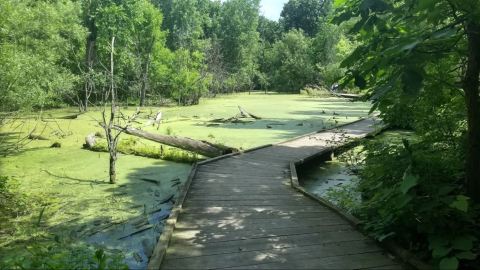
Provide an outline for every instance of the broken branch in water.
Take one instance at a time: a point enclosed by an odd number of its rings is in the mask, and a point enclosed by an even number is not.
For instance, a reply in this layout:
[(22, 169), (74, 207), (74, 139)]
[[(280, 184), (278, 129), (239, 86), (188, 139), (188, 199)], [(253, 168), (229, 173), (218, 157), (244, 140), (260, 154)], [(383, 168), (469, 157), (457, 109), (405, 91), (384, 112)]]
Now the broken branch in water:
[[(253, 122), (253, 120), (251, 121), (245, 121), (240, 118), (251, 118), (257, 120), (263, 119), (262, 118), (247, 111), (243, 108), (240, 106), (238, 106), (240, 113), (230, 118), (224, 118), (214, 119), (209, 122), (216, 123), (246, 123)], [(207, 126), (214, 126), (218, 124), (216, 124), (210, 124)]]
[(247, 117), (253, 118), (257, 120), (263, 119), (262, 118), (251, 113), (247, 111), (240, 106), (238, 106), (238, 107), (240, 111), (240, 115), (244, 118), (249, 118)]

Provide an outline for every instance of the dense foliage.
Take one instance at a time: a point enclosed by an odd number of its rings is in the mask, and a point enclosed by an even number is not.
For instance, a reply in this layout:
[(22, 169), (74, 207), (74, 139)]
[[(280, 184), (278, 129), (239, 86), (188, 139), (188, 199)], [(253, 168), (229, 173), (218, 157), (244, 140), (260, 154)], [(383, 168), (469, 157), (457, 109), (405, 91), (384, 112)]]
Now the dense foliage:
[(9, 269), (35, 269), (50, 270), (73, 269), (90, 269), (95, 270), (118, 269), (128, 269), (128, 266), (123, 263), (123, 256), (120, 254), (113, 254), (107, 253), (102, 249), (94, 249), (91, 247), (83, 245), (67, 245), (63, 243), (58, 243), (47, 246), (33, 246), (28, 248), (28, 252), (25, 256), (24, 254), (1, 263), (2, 268)]
[(365, 166), (361, 173), (360, 188), (364, 199), (357, 213), (365, 220), (366, 229), (379, 239), (394, 238), (406, 247), (420, 251), (431, 251), (423, 254), (441, 269), (472, 268), (478, 267), (478, 263), (471, 262), (477, 258), (479, 236), (478, 231), (480, 191), (480, 128), (479, 94), (480, 52), (480, 3), (474, 0), (456, 1), (388, 1), (352, 0), (336, 2), (341, 11), (334, 20), (338, 22), (355, 20), (350, 33), (356, 33), (360, 45), (342, 62), (341, 67), (348, 68), (347, 82), (352, 81), (367, 92), (367, 96), (374, 101), (374, 109), (379, 109), (383, 120), (390, 125), (414, 130), (418, 137), (414, 142), (407, 140), (390, 144), (383, 143), (369, 146), (366, 157)]
[(332, 12), (331, 1), (293, 0), (286, 4), (279, 22), (273, 21), (259, 15), (260, 0), (236, 0), (222, 1), (200, 0), (101, 0), (32, 1), (5, 0), (0, 3), (2, 14), (0, 21), (0, 61), (1, 110), (38, 109), (69, 105), (74, 105), (84, 110), (103, 101), (105, 89), (109, 87), (110, 42), (114, 36), (116, 41), (114, 79), (119, 99), (122, 103), (143, 105), (161, 103), (169, 99), (182, 105), (197, 104), (202, 96), (258, 89), (297, 92), (308, 84), (331, 84), (341, 76), (339, 67), (330, 65), (337, 54), (335, 49), (341, 40), (346, 41), (340, 45), (349, 52), (353, 49), (348, 37), (328, 22)]

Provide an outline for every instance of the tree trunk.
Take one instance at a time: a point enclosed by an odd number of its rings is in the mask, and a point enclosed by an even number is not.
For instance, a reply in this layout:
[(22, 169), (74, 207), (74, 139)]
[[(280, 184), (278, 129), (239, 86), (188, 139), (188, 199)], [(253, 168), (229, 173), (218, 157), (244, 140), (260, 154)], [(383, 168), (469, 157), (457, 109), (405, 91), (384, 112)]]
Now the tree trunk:
[(93, 34), (89, 34), (89, 36), (87, 39), (87, 45), (86, 57), (85, 62), (86, 60), (87, 73), (85, 77), (85, 82), (84, 91), (85, 89), (84, 98), (84, 108), (83, 108), (85, 112), (89, 110), (88, 109), (89, 98), (92, 92), (93, 88), (92, 78), (91, 78), (93, 67), (93, 57), (95, 44), (95, 40), (92, 37)]
[(236, 149), (232, 148), (216, 146), (206, 142), (195, 140), (188, 138), (163, 135), (150, 133), (145, 131), (133, 128), (124, 128), (117, 126), (113, 127), (118, 130), (122, 131), (128, 134), (152, 141), (167, 145), (189, 151), (197, 153), (207, 157), (214, 157), (230, 153), (237, 151)]
[(149, 86), (148, 76), (149, 70), (149, 62), (150, 56), (148, 56), (147, 60), (143, 74), (141, 90), (140, 97), (140, 107), (144, 107), (145, 105), (145, 103), (146, 93)]
[(116, 184), (116, 170), (117, 148), (118, 140), (120, 133), (114, 134), (112, 132), (114, 129), (116, 110), (116, 94), (114, 80), (114, 53), (115, 37), (112, 37), (111, 45), (110, 62), (110, 95), (111, 101), (110, 114), (110, 118), (107, 126), (105, 116), (105, 111), (103, 112), (104, 124), (110, 157), (109, 164), (109, 172), (110, 184)]
[(475, 202), (480, 202), (480, 118), (479, 95), (480, 57), (480, 25), (475, 22), (469, 22), (466, 27), (466, 29), (468, 40), (468, 63), (463, 85), (466, 103), (468, 119), (468, 145), (466, 163), (466, 185), (468, 194)]
[(95, 21), (91, 15), (92, 11), (91, 2), (90, 4), (85, 12), (86, 13), (85, 18), (85, 23), (87, 27), (88, 33), (86, 40), (86, 44), (85, 61), (86, 70), (84, 90), (84, 111), (87, 111), (88, 109), (89, 98), (93, 90), (92, 73), (94, 63), (95, 47), (97, 37), (97, 33), (95, 23)]
[(111, 184), (115, 184), (116, 182), (116, 152), (114, 153), (111, 152), (109, 162), (109, 183)]

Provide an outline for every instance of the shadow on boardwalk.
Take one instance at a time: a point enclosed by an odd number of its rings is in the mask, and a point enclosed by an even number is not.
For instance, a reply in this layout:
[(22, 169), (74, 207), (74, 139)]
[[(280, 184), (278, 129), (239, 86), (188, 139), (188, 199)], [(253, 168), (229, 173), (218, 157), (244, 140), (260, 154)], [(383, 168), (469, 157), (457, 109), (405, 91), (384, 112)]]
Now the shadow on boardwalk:
[(375, 130), (373, 119), (367, 119), (336, 129), (308, 135), (280, 144), (235, 156), (203, 164), (197, 168), (176, 224), (161, 269), (356, 269), (402, 269), (401, 265), (392, 259), (374, 242), (360, 233), (349, 223), (330, 209), (296, 192), (290, 185), (289, 163), (328, 149), (332, 146), (345, 144), (350, 139), (364, 137)]

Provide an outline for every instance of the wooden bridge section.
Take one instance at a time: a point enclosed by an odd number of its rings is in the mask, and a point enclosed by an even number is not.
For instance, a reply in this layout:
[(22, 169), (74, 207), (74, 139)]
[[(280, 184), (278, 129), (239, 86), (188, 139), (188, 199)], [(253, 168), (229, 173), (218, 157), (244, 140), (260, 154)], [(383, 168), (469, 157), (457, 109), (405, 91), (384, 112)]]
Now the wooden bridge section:
[(349, 139), (364, 137), (375, 130), (373, 119), (364, 119), (337, 129), (306, 135), (293, 140), (248, 152), (200, 164), (194, 170), (187, 185), (187, 191), (181, 199), (180, 207), (173, 212), (166, 229), (155, 252), (153, 261), (161, 265), (161, 269), (402, 269), (401, 265), (390, 257), (373, 241), (359, 232), (346, 220), (329, 208), (312, 199), (305, 196), (291, 187), (289, 166), (291, 162), (319, 153), (328, 151), (333, 146), (345, 144)]

